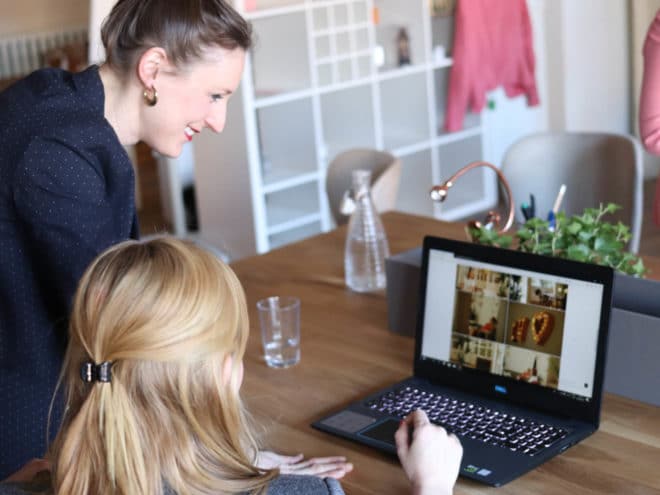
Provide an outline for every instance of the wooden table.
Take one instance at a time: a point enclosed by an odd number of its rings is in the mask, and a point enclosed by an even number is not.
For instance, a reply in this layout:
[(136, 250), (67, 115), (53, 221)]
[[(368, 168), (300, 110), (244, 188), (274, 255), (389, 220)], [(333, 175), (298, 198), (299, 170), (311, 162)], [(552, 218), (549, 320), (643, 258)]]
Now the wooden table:
[[(409, 486), (397, 460), (372, 449), (312, 429), (309, 423), (343, 405), (411, 375), (414, 350), (413, 339), (391, 333), (387, 328), (387, 311), (384, 293), (356, 294), (345, 287), (343, 275), (345, 227), (262, 255), (239, 261), (232, 265), (245, 287), (251, 317), (251, 334), (245, 358), (246, 371), (243, 392), (250, 409), (264, 428), (268, 446), (284, 453), (304, 453), (308, 456), (345, 455), (356, 468), (341, 481), (347, 494), (408, 494)], [(605, 395), (601, 429), (591, 437), (525, 476), (497, 490), (460, 478), (454, 494), (555, 494), (559, 493), (618, 494), (660, 494), (660, 408), (611, 395)], [(302, 358), (297, 366), (282, 370), (269, 369), (263, 360), (255, 304), (258, 299), (272, 295), (294, 295), (301, 298)], [(393, 254), (421, 245), (423, 236), (427, 234), (463, 239), (463, 225), (392, 212), (382, 216)], [(660, 273), (660, 259), (645, 259), (656, 275)]]

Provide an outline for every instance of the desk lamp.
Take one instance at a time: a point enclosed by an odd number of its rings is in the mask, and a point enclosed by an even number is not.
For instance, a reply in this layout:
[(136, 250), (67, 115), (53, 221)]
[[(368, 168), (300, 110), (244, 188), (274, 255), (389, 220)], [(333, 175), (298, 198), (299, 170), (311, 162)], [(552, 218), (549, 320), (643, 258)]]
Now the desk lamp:
[(453, 186), (457, 179), (472, 169), (479, 167), (487, 167), (493, 170), (496, 174), (500, 183), (507, 194), (508, 214), (506, 222), (500, 230), (499, 228), (501, 220), (500, 214), (492, 210), (488, 212), (483, 223), (476, 220), (472, 220), (467, 223), (467, 230), (469, 237), (472, 229), (499, 229), (498, 233), (503, 233), (508, 231), (513, 224), (515, 208), (513, 197), (508, 182), (500, 170), (494, 165), (485, 161), (475, 161), (461, 168), (447, 180), (440, 185), (433, 186), (430, 192), (431, 200), (438, 202), (442, 202), (446, 199), (449, 189)]

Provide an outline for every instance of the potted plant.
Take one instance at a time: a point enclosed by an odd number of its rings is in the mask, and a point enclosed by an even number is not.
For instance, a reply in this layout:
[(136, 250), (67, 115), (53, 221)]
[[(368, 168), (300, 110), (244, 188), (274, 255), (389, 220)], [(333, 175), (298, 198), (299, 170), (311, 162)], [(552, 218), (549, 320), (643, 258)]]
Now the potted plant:
[[(581, 214), (568, 217), (562, 212), (558, 213), (554, 222), (535, 218), (530, 219), (513, 234), (501, 234), (494, 230), (483, 228), (468, 228), (468, 233), (474, 242), (497, 247), (518, 249), (527, 252), (610, 266), (615, 270), (615, 283), (614, 306), (611, 313), (607, 363), (605, 373), (605, 391), (660, 405), (660, 393), (656, 383), (660, 370), (655, 351), (660, 348), (660, 308), (656, 310), (640, 309), (638, 302), (629, 307), (618, 298), (626, 292), (633, 295), (641, 293), (652, 298), (657, 294), (660, 302), (660, 282), (643, 279), (647, 271), (641, 259), (625, 249), (631, 235), (629, 229), (625, 224), (608, 222), (606, 217), (621, 208), (613, 203), (587, 209)], [(396, 278), (388, 279), (388, 306), (392, 306), (390, 325), (392, 331), (405, 334), (404, 326), (398, 323), (414, 320), (417, 301), (416, 297), (410, 298), (419, 284), (419, 268), (421, 264), (421, 249), (417, 248), (388, 259), (388, 275), (398, 270)], [(511, 280), (510, 297), (520, 297), (520, 280)], [(400, 308), (403, 300), (402, 294), (406, 294), (407, 309)]]
[[(615, 224), (607, 221), (607, 216), (619, 210), (620, 206), (611, 203), (597, 208), (588, 208), (581, 214), (568, 217), (560, 211), (554, 220), (530, 219), (512, 235), (502, 234), (493, 229), (468, 227), (468, 233), (474, 242), (499, 247), (516, 249), (527, 252), (610, 266), (615, 270), (615, 285), (619, 285), (626, 290), (638, 285), (634, 280), (644, 277), (647, 271), (641, 258), (626, 250), (626, 246), (631, 237), (629, 227), (620, 222)], [(645, 314), (614, 306), (611, 314), (607, 364), (605, 378), (605, 389), (610, 392), (660, 405), (660, 398), (654, 380), (660, 371), (655, 356), (648, 352), (648, 348), (657, 348), (660, 343), (660, 334), (657, 330), (660, 325), (660, 314)], [(660, 293), (658, 282), (638, 281), (645, 285), (632, 290), (637, 294), (640, 290)]]
[(469, 233), (473, 241), (482, 244), (506, 248), (513, 247), (521, 251), (610, 266), (619, 272), (637, 277), (643, 277), (646, 269), (641, 258), (625, 249), (631, 235), (629, 227), (620, 222), (614, 224), (606, 221), (604, 217), (617, 211), (621, 207), (612, 203), (596, 208), (588, 208), (580, 215), (567, 216), (560, 211), (553, 220), (545, 220), (538, 218), (531, 218), (517, 230), (514, 235), (501, 234), (494, 230), (483, 228), (470, 228)]

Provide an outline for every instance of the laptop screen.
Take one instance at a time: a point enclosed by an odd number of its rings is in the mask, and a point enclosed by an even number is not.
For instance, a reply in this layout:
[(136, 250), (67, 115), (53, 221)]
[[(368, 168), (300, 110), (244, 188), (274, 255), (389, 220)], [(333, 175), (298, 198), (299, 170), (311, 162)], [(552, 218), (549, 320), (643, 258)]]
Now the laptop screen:
[(604, 353), (601, 334), (604, 301), (611, 299), (611, 276), (603, 278), (591, 265), (558, 260), (505, 250), (437, 239), (433, 247), (425, 249), (425, 263), (422, 325), (417, 360), (469, 375), (478, 381), (480, 376), (491, 385), (496, 393), (506, 394), (518, 384), (532, 384), (535, 388), (523, 387), (528, 392), (537, 388), (547, 399), (549, 395), (576, 402), (589, 402), (600, 397), (603, 370), (597, 370), (599, 353)]

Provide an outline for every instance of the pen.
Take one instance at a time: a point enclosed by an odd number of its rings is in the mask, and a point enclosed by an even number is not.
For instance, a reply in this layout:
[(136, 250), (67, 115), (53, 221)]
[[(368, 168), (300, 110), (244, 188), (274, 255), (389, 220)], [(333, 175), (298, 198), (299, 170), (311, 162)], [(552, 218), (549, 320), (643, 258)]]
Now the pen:
[(533, 218), (530, 215), (530, 207), (527, 203), (523, 203), (521, 206), (521, 210), (525, 221), (527, 221), (531, 218)]
[(530, 214), (531, 218), (535, 217), (535, 198), (533, 194), (530, 194)]
[(551, 209), (548, 214), (547, 221), (548, 219), (548, 229), (552, 232), (553, 232), (556, 226), (556, 218), (554, 213)]
[(559, 191), (554, 203), (552, 210), (553, 216), (557, 214), (561, 205), (564, 196), (566, 191), (566, 185), (564, 184), (563, 183), (560, 187)]

